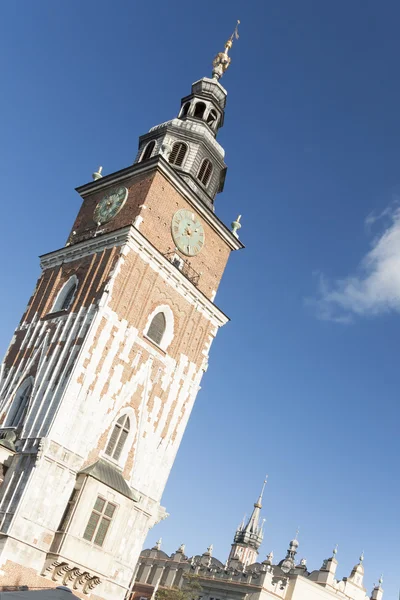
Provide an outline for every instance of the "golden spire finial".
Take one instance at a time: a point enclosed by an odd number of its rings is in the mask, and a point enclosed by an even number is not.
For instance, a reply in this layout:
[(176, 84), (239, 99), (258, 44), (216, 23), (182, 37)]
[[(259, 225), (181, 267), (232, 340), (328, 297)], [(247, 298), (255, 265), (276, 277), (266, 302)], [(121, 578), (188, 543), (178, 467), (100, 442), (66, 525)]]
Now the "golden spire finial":
[(232, 34), (225, 44), (225, 52), (219, 52), (215, 57), (213, 61), (213, 79), (220, 79), (229, 66), (232, 59), (228, 55), (228, 50), (232, 47), (233, 43), (233, 39), (239, 39), (238, 27), (240, 23), (240, 20), (238, 20), (235, 28)]

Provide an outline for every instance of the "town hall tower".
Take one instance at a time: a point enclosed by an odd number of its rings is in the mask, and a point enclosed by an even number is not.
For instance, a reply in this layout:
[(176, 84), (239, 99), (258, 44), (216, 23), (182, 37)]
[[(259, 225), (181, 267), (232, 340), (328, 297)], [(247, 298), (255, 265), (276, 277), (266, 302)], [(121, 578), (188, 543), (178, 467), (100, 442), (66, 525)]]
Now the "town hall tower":
[(177, 118), (155, 127), (139, 139), (139, 150), (133, 165), (103, 177), (99, 168), (91, 182), (76, 188), (83, 201), (65, 246), (41, 257), (42, 273), (9, 347), (0, 372), (0, 585), (54, 586), (67, 585), (79, 596), (93, 593), (97, 598), (118, 600), (125, 597), (132, 575), (148, 530), (167, 515), (160, 500), (208, 363), (209, 350), (219, 328), (229, 320), (213, 301), (231, 251), (242, 247), (237, 235), (239, 220), (229, 230), (214, 213), (214, 199), (223, 188), (226, 171), (224, 152), (215, 137), (223, 124), (226, 93), (219, 80), (229, 64), (233, 36), (214, 60), (213, 76), (195, 82), (189, 95), (183, 99)]

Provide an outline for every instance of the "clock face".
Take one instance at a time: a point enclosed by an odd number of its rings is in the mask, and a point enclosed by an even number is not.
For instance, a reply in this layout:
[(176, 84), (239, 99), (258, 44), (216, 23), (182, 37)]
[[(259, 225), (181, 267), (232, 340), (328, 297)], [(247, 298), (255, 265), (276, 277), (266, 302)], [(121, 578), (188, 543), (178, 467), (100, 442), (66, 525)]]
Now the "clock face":
[(94, 221), (98, 224), (102, 224), (112, 219), (119, 211), (123, 206), (128, 195), (128, 189), (122, 186), (108, 191), (102, 199), (98, 203), (94, 212)]
[(197, 216), (192, 211), (185, 209), (181, 209), (176, 212), (172, 220), (172, 236), (177, 247), (184, 255), (193, 256), (199, 253), (204, 245), (205, 237), (204, 230)]

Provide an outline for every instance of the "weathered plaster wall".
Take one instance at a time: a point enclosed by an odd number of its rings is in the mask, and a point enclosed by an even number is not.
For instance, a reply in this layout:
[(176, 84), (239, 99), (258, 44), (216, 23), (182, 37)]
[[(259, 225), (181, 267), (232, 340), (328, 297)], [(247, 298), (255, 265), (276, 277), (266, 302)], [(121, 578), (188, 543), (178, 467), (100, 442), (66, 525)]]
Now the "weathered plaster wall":
[[(41, 573), (52, 555), (52, 544), (79, 470), (105, 456), (104, 451), (114, 423), (123, 412), (129, 414), (131, 428), (124, 451), (116, 464), (122, 470), (124, 478), (140, 493), (140, 502), (118, 500), (118, 537), (107, 536), (104, 546), (87, 551), (82, 535), (98, 491), (82, 496), (76, 518), (59, 553), (101, 579), (97, 594), (105, 598), (123, 598), (147, 532), (164, 515), (160, 500), (208, 361), (209, 350), (218, 328), (227, 321), (220, 311), (200, 294), (168, 260), (162, 259), (152, 245), (131, 226), (111, 237), (91, 242), (95, 248), (75, 245), (42, 258), (45, 269), (7, 355), (0, 382), (2, 394), (2, 415), (6, 415), (17, 386), (30, 374), (34, 377), (34, 388), (17, 453), (0, 489), (0, 530), (10, 536), (1, 553), (1, 565), (22, 564)], [(160, 305), (169, 313), (170, 325), (167, 347), (160, 348), (145, 336), (150, 318)], [(48, 314), (62, 286), (73, 273), (77, 276), (79, 287), (71, 310), (64, 314)]]

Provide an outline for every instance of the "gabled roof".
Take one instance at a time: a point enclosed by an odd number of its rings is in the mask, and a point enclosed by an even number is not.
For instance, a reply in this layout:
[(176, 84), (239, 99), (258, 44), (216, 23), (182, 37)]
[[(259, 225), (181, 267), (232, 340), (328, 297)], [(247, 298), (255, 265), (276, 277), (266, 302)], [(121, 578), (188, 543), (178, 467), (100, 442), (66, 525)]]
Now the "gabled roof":
[(139, 494), (130, 488), (130, 487), (118, 469), (104, 460), (100, 459), (86, 468), (78, 473), (89, 476), (103, 483), (112, 489), (136, 502), (138, 502), (140, 498)]

